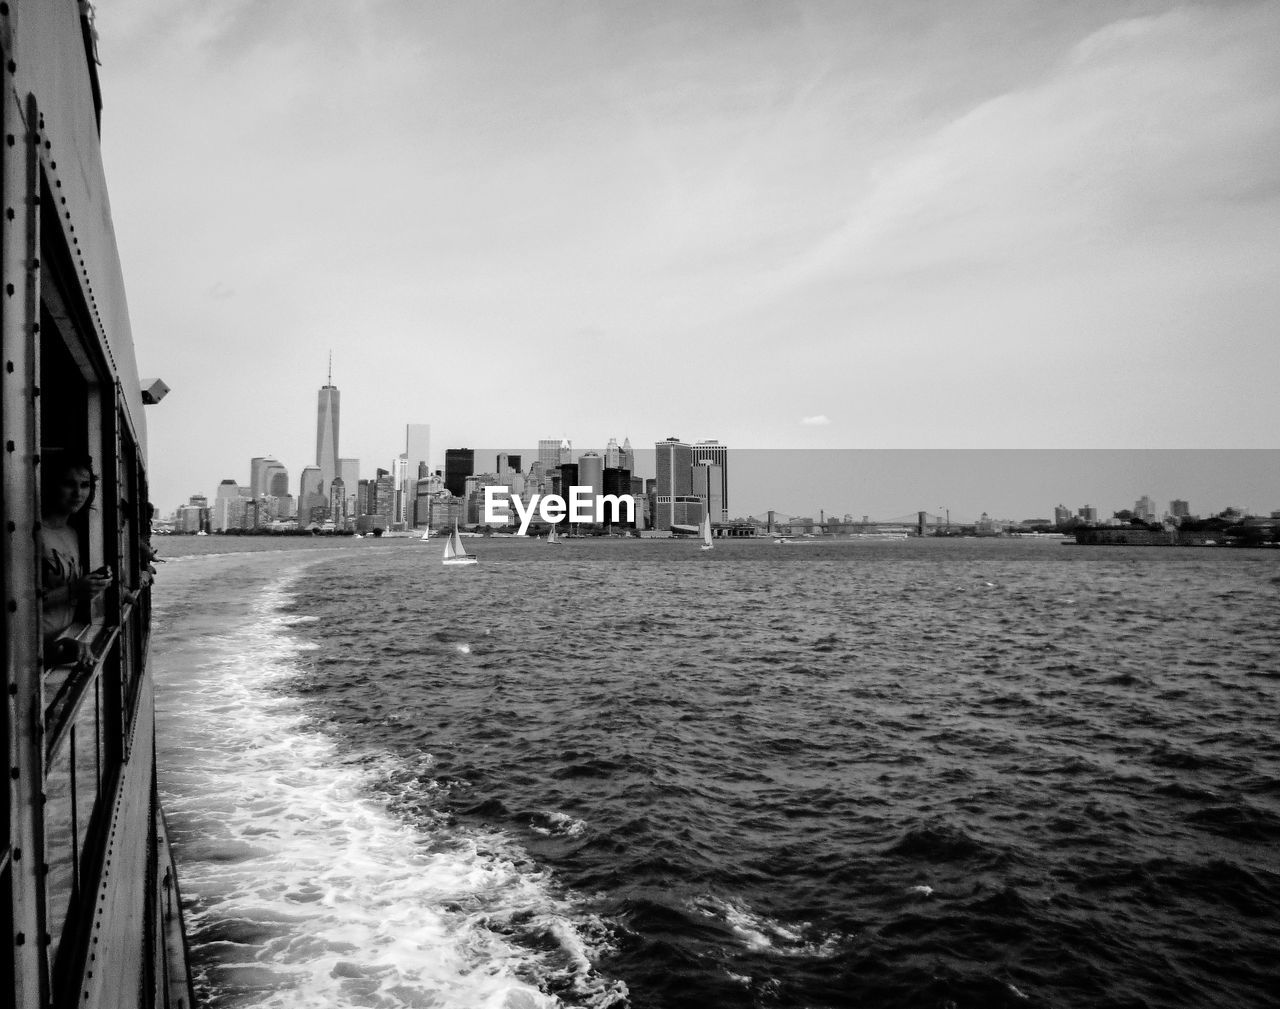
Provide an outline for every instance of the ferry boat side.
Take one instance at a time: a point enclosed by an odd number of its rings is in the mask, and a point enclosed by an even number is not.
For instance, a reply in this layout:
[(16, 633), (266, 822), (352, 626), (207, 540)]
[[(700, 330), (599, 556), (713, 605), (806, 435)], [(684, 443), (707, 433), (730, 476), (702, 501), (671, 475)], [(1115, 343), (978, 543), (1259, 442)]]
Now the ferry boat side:
[[(0, 169), (3, 215), (0, 219), (0, 419), (3, 454), (0, 541), (3, 563), (5, 681), (0, 727), (7, 762), (0, 819), (0, 945), (0, 997), (17, 1009), (84, 1007), (186, 1007), (192, 1004), (179, 892), (156, 788), (152, 681), (147, 663), (150, 608), (145, 403), (151, 400), (138, 377), (99, 146), (100, 98), (91, 7), (76, 0), (9, 0), (0, 3)], [(101, 594), (66, 596), (79, 601), (54, 649), (42, 622), (54, 604), (42, 558), (42, 523), (51, 497), (41, 480), (57, 459), (92, 459), (94, 498), (74, 530), (83, 571), (110, 568), (112, 581)]]

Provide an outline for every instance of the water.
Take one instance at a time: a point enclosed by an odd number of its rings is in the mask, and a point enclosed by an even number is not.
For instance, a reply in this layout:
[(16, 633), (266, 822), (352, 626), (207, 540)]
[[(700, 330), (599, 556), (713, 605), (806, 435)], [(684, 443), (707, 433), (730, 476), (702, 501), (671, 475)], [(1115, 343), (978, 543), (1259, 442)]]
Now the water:
[(543, 1007), (1268, 1006), (1280, 982), (1280, 748), (1274, 726), (1280, 691), (1280, 552), (1065, 547), (1053, 542), (983, 540), (803, 545), (725, 544), (708, 554), (687, 543), (478, 541), (479, 566), (445, 570), (435, 548), (409, 541), (176, 560), (161, 571), (154, 653), (158, 679), (162, 786), (179, 856), (201, 994), (211, 1006)]

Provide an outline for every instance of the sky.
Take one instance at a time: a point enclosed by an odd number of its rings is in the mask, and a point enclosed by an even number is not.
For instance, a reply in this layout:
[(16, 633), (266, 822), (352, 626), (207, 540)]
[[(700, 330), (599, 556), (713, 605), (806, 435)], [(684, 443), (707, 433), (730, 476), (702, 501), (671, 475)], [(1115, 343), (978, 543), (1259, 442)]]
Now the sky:
[[(599, 448), (612, 436), (642, 446), (672, 435), (754, 449), (1274, 449), (1280, 424), (1280, 283), (1280, 5), (1268, 0), (1180, 4), (1142, 0), (889, 2), (320, 2), (103, 0), (97, 5), (104, 155), (140, 370), (173, 388), (148, 414), (153, 498), (164, 512), (229, 478), (247, 483), (250, 457), (273, 454), (297, 477), (315, 458), (316, 401), (331, 355), (342, 402), (340, 454), (360, 458), (363, 477), (402, 451), (406, 423), (431, 423), (434, 464), (448, 446), (531, 445), (549, 436)], [(1105, 489), (1124, 508), (1147, 490), (1133, 482)]]

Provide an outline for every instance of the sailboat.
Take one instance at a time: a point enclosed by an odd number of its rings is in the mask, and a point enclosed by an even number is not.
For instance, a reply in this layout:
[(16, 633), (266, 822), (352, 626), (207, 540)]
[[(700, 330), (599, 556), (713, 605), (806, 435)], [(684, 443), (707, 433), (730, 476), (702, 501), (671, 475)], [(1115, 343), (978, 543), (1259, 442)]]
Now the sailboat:
[(701, 548), (703, 550), (711, 550), (715, 548), (712, 539), (711, 523), (709, 515), (704, 515), (700, 528), (700, 534), (703, 542)]
[(561, 540), (558, 534), (558, 525), (552, 524), (546, 540), (547, 543), (557, 545), (561, 544)]
[(443, 555), (443, 564), (448, 565), (465, 565), (477, 563), (478, 559), (475, 555), (468, 554), (463, 545), (455, 522), (452, 534), (446, 542)]
[(421, 537), (420, 536), (421, 540), (426, 541), (430, 539), (430, 527), (426, 527)]

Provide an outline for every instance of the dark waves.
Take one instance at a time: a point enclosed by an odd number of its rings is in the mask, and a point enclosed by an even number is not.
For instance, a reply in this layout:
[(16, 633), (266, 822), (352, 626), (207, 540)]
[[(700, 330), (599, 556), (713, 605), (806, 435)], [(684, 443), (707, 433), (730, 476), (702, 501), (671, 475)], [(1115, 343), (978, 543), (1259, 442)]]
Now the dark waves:
[(304, 697), (314, 720), (381, 769), (377, 790), (412, 823), (495, 828), (513, 839), (590, 922), (604, 923), (594, 970), (625, 982), (632, 1006), (1264, 1006), (1280, 979), (1270, 951), (1280, 947), (1280, 749), (1274, 730), (1280, 648), (1264, 614), (1278, 602), (1270, 554), (1071, 550), (1054, 545), (909, 543), (784, 550), (743, 543), (697, 558), (682, 544), (492, 545), (480, 566), (457, 577), (414, 548), (317, 564), (299, 584), (295, 614), (319, 618), (298, 628), (319, 645), (285, 689)]

